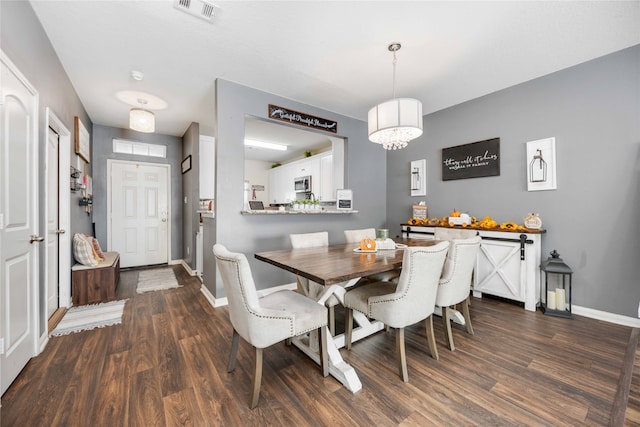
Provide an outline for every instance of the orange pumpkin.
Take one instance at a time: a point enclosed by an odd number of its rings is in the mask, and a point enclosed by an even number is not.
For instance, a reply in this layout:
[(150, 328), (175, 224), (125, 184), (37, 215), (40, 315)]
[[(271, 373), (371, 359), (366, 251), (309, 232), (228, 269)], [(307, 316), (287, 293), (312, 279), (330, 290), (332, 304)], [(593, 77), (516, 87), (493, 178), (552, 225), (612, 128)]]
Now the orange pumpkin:
[(360, 249), (364, 251), (371, 251), (376, 249), (376, 244), (375, 240), (369, 238), (365, 238), (360, 241)]
[(453, 217), (460, 217), (461, 213), (461, 212), (455, 209), (450, 213), (450, 215), (448, 216)]

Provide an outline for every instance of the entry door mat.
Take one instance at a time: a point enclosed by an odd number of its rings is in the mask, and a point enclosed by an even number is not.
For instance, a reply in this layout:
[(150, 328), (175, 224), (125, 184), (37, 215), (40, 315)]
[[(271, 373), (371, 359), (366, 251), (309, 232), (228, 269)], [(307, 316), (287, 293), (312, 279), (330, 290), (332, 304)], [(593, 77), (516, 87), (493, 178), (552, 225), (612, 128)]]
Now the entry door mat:
[(126, 300), (120, 300), (97, 304), (73, 307), (67, 311), (60, 322), (51, 333), (51, 336), (58, 336), (115, 325), (122, 323), (122, 316), (126, 301)]
[(147, 292), (181, 287), (178, 282), (172, 269), (169, 268), (144, 270), (139, 273), (136, 291), (138, 293), (143, 293)]

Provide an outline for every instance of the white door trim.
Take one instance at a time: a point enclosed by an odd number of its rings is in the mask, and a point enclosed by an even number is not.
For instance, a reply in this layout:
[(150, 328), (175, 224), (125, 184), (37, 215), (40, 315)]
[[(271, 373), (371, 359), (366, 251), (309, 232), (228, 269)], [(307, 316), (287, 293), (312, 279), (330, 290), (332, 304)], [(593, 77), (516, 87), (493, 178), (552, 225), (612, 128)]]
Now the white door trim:
[[(70, 255), (71, 251), (70, 222), (70, 166), (71, 132), (50, 108), (46, 106), (46, 124), (57, 132), (59, 136), (59, 228), (66, 231), (59, 236), (59, 307), (71, 307), (70, 278), (71, 264)], [(48, 186), (45, 186), (45, 206), (48, 206), (49, 197)], [(47, 274), (45, 277), (45, 295), (48, 295), (49, 286)], [(48, 210), (44, 209), (44, 223), (48, 224)], [(49, 261), (45, 250), (44, 266), (48, 265)], [(46, 320), (46, 304), (41, 314)], [(44, 170), (50, 168), (47, 163)], [(45, 159), (48, 163), (48, 152)], [(48, 240), (48, 233), (46, 239)]]
[(162, 163), (142, 162), (111, 159), (107, 159), (107, 246), (108, 250), (111, 250), (112, 244), (112, 190), (111, 177), (113, 164), (125, 164), (134, 165), (139, 164), (154, 167), (163, 167), (167, 169), (167, 209), (168, 213), (167, 236), (167, 259), (170, 263), (172, 259), (171, 252), (171, 241), (172, 203), (171, 174), (171, 165)]
[[(39, 230), (39, 197), (38, 195), (39, 185), (36, 171), (38, 171), (39, 137), (38, 131), (39, 123), (38, 112), (39, 114), (39, 93), (4, 52), (0, 48), (0, 60), (16, 77), (25, 87), (34, 98), (35, 108), (34, 106), (32, 129), (36, 146), (32, 150), (30, 162), (33, 173), (31, 177), (30, 188), (32, 194), (30, 202), (33, 218), (32, 231), (34, 235), (40, 235)], [(30, 303), (31, 309), (30, 327), (33, 340), (31, 344), (33, 353), (32, 357), (39, 354), (38, 335), (40, 317), (38, 307), (40, 299), (39, 273), (40, 271), (40, 256), (39, 258), (40, 247), (35, 247), (35, 251), (33, 256), (34, 264), (29, 271), (33, 278), (30, 284), (31, 288), (30, 291), (31, 299)], [(0, 341), (5, 345), (3, 332), (0, 328)], [(4, 94), (0, 93), (0, 102), (4, 102)], [(4, 345), (0, 350), (0, 354), (5, 352)]]

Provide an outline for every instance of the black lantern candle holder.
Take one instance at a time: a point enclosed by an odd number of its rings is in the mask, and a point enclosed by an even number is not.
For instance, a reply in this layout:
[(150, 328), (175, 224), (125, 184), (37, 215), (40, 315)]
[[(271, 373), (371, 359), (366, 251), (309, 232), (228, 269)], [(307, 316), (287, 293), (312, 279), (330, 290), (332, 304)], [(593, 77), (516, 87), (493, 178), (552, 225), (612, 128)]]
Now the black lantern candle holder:
[[(540, 268), (544, 275), (544, 287), (541, 286), (541, 292), (544, 288), (544, 295), (541, 295), (540, 303), (542, 312), (547, 315), (568, 318), (572, 318), (572, 309), (571, 305), (572, 295), (572, 270), (560, 257), (557, 251), (555, 249), (550, 253), (551, 257), (541, 263)], [(549, 289), (549, 278), (556, 278), (554, 290)]]

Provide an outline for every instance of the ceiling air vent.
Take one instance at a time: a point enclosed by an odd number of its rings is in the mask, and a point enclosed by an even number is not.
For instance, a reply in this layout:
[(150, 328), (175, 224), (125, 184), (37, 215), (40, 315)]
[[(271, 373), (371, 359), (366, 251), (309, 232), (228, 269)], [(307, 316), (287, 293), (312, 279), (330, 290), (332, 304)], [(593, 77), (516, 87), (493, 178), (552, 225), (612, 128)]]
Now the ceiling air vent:
[(174, 7), (187, 13), (210, 22), (212, 22), (215, 15), (215, 10), (218, 8), (214, 4), (206, 0), (174, 0)]

